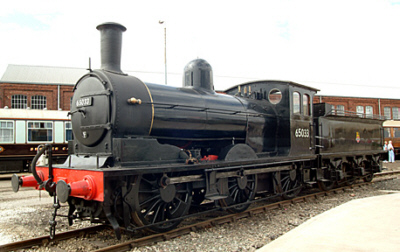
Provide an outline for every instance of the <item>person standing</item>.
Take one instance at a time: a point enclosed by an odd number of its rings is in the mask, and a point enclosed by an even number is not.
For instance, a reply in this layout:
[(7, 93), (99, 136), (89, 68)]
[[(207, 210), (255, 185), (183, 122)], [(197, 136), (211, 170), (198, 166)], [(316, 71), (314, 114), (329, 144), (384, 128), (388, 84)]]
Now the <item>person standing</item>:
[[(384, 141), (383, 150), (387, 152), (388, 152), (388, 145), (387, 141)], [(389, 161), (385, 160), (382, 162), (386, 163)]]
[(389, 154), (389, 162), (392, 163), (395, 161), (394, 148), (392, 144), (392, 141), (389, 141), (389, 145), (388, 143), (387, 147)]

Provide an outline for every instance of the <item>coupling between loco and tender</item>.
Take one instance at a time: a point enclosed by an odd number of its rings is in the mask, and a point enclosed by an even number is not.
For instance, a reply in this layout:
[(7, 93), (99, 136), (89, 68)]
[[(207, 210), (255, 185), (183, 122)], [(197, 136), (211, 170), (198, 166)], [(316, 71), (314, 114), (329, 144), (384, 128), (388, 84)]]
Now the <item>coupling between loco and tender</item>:
[[(54, 235), (59, 202), (69, 204), (68, 221), (72, 225), (74, 219), (87, 219), (93, 222), (105, 222), (111, 224), (120, 239), (120, 226), (130, 230), (145, 229), (157, 232), (163, 232), (174, 228), (196, 208), (198, 213), (205, 209), (204, 201), (213, 202), (213, 210), (223, 209), (232, 212), (243, 212), (253, 201), (272, 196), (295, 197), (303, 187), (317, 185), (323, 190), (354, 182), (358, 179), (372, 180), (373, 174), (381, 170), (382, 138), (382, 120), (336, 115), (327, 104), (312, 105), (314, 94), (319, 90), (293, 82), (263, 80), (239, 84), (221, 93), (214, 92), (212, 68), (207, 61), (200, 59), (193, 60), (185, 67), (182, 88), (146, 83), (121, 71), (120, 63), (122, 40), (122, 34), (127, 28), (117, 23), (105, 23), (96, 27), (101, 33), (101, 70), (91, 70), (76, 83), (70, 111), (74, 140), (69, 143), (71, 154), (63, 165), (52, 165), (51, 160), (51, 145), (42, 146), (32, 162), (32, 176), (12, 176), (12, 186), (15, 192), (22, 186), (29, 186), (48, 191), (55, 201), (55, 211), (50, 230)], [(37, 166), (36, 162), (41, 155), (48, 155), (49, 165)]]

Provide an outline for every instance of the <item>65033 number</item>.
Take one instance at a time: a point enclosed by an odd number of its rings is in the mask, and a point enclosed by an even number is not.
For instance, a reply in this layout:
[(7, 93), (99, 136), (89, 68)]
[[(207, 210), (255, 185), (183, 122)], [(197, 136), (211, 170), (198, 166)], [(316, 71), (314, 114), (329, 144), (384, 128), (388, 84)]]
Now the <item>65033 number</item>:
[(295, 137), (298, 138), (309, 138), (310, 136), (310, 134), (309, 129), (307, 129), (297, 128), (295, 131)]

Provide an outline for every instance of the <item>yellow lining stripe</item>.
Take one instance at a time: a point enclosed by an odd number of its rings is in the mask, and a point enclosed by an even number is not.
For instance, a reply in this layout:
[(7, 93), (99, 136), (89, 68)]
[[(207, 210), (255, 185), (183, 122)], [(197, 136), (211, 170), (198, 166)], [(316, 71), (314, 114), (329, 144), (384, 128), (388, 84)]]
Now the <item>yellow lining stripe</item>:
[(143, 82), (142, 82), (145, 87), (147, 90), (151, 101), (152, 113), (151, 126), (150, 124), (149, 136), (151, 132), (152, 131), (154, 119), (154, 105), (151, 93), (149, 89), (145, 83)]

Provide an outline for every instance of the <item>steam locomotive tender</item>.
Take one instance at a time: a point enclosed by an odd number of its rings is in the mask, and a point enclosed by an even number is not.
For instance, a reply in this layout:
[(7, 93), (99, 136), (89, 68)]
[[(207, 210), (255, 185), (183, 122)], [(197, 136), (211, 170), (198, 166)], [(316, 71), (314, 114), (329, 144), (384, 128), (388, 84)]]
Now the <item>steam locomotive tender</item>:
[[(24, 177), (13, 176), (11, 183), (15, 192), (22, 186), (29, 186), (48, 191), (50, 195), (55, 197), (55, 202), (69, 203), (68, 219), (71, 226), (74, 219), (89, 219), (93, 222), (110, 222), (119, 238), (121, 225), (132, 231), (140, 226), (159, 233), (175, 228), (187, 214), (191, 207), (198, 207), (205, 199), (215, 202), (215, 207), (233, 212), (244, 211), (257, 196), (276, 195), (291, 198), (296, 196), (305, 185), (317, 185), (324, 190), (345, 183), (352, 183), (357, 179), (372, 180), (374, 172), (380, 171), (380, 156), (382, 152), (382, 121), (357, 117), (338, 116), (331, 113), (329, 105), (321, 104), (311, 106), (316, 89), (295, 83), (282, 81), (258, 81), (241, 84), (226, 90), (223, 94), (214, 92), (212, 68), (205, 60), (197, 59), (185, 66), (183, 87), (179, 88), (147, 83), (123, 73), (120, 68), (122, 32), (126, 30), (124, 26), (114, 23), (103, 23), (96, 28), (101, 32), (102, 65), (100, 70), (91, 70), (78, 81), (74, 88), (74, 94), (70, 113), (74, 137), (69, 149), (74, 151), (63, 165), (52, 165), (51, 160), (47, 166), (35, 166), (40, 154), (51, 155), (51, 147), (43, 145), (32, 163), (33, 175)], [(54, 233), (55, 221), (50, 230)]]

